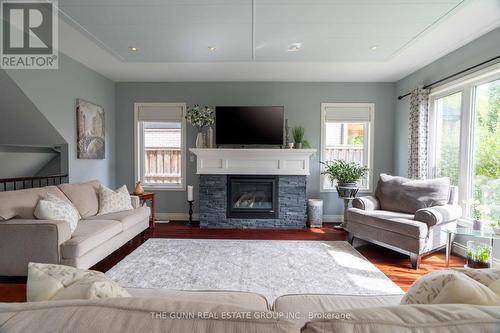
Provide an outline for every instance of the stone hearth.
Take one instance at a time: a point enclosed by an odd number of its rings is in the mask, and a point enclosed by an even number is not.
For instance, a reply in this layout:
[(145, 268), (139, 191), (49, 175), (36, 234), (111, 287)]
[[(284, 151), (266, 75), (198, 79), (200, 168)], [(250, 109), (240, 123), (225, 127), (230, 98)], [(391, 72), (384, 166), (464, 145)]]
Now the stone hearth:
[(227, 187), (228, 175), (207, 175), (201, 174), (199, 181), (200, 213), (200, 228), (305, 228), (306, 220), (306, 176), (298, 175), (278, 175), (279, 218), (265, 218), (261, 219), (257, 218), (248, 219), (240, 218), (228, 218), (227, 215)]

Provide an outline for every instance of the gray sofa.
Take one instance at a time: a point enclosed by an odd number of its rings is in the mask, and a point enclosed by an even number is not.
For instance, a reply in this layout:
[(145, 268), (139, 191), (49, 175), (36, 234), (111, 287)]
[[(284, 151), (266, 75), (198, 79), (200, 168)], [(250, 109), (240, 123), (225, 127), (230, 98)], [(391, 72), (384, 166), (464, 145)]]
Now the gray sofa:
[(446, 246), (446, 229), (455, 227), (457, 219), (462, 216), (462, 210), (458, 202), (458, 188), (450, 185), (449, 178), (441, 178), (429, 180), (412, 180), (402, 177), (397, 177), (381, 174), (374, 196), (359, 197), (353, 200), (352, 207), (348, 211), (348, 223), (349, 241), (351, 245), (355, 238), (363, 239), (392, 249), (410, 256), (412, 267), (418, 269), (422, 255), (426, 254)]
[[(150, 208), (140, 206), (138, 197), (131, 196), (133, 210), (103, 215), (97, 215), (99, 206), (98, 191), (100, 184), (97, 180), (85, 183), (77, 184), (67, 184), (15, 191), (0, 192), (0, 276), (26, 276), (29, 262), (58, 263), (81, 268), (89, 268), (116, 250), (128, 241), (145, 230), (149, 227)], [(39, 199), (47, 192), (71, 202), (77, 209), (82, 217), (75, 231), (71, 233), (69, 226), (65, 221), (43, 220), (36, 219), (33, 213)]]

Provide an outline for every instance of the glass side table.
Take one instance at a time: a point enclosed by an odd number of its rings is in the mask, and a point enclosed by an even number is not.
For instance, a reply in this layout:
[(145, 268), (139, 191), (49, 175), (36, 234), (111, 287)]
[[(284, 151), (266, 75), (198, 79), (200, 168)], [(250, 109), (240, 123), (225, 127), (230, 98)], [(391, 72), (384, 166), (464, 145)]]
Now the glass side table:
[(494, 241), (500, 239), (500, 235), (495, 234), (494, 231), (482, 231), (474, 230), (471, 228), (454, 228), (450, 229), (446, 229), (442, 231), (447, 233), (446, 244), (446, 259), (445, 263), (446, 267), (449, 267), (449, 259), (450, 257), (454, 239), (456, 235), (467, 236), (487, 240), (493, 250)]

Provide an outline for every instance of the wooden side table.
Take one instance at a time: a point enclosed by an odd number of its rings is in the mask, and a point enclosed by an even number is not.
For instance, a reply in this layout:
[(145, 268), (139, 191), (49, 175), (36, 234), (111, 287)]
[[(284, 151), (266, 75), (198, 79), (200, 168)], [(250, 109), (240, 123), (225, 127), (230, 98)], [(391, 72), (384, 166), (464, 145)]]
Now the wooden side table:
[(148, 202), (149, 201), (151, 205), (151, 213), (150, 224), (150, 228), (154, 229), (155, 227), (155, 193), (149, 192), (144, 192), (143, 194), (139, 195), (132, 193), (131, 194), (131, 195), (138, 196), (140, 201), (140, 204), (143, 205), (143, 204)]

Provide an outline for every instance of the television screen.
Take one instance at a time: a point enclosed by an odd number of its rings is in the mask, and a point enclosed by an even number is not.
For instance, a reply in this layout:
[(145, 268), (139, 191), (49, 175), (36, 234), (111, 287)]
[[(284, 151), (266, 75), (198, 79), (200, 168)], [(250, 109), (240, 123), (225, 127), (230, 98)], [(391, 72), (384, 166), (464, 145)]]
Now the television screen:
[(282, 106), (272, 107), (236, 107), (222, 106), (216, 107), (215, 136), (217, 145), (283, 145), (284, 115), (284, 109)]

